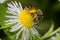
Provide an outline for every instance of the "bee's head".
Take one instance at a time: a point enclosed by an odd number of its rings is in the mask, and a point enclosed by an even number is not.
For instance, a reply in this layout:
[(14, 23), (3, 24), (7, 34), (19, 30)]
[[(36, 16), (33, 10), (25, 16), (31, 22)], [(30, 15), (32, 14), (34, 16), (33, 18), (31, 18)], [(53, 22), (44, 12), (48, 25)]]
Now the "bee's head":
[(27, 5), (29, 6), (25, 7), (26, 10), (29, 10), (30, 13), (36, 13), (37, 11), (37, 9), (31, 5)]

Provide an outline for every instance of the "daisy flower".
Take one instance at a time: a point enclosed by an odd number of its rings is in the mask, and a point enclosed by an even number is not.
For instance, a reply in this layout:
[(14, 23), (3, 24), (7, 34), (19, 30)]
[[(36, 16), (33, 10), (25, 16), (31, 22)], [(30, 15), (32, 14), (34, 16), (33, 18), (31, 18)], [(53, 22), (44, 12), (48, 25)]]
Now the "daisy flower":
[[(30, 13), (31, 12), (35, 12), (36, 10), (35, 9), (30, 11), (26, 9), (23, 9), (20, 2), (17, 3), (16, 1), (14, 2), (12, 2), (6, 5), (8, 5), (8, 11), (6, 11), (10, 14), (13, 14), (10, 16), (6, 15), (7, 19), (8, 18), (10, 19), (4, 22), (6, 22), (6, 25), (11, 24), (13, 24), (17, 22), (17, 24), (11, 27), (11, 28), (10, 32), (14, 32), (18, 30), (19, 30), (17, 34), (16, 35), (16, 39), (18, 39), (20, 34), (22, 33), (22, 39), (20, 40), (27, 40), (31, 39), (32, 40), (35, 39), (34, 36), (35, 35), (39, 37), (39, 34), (35, 27), (34, 21)], [(34, 39), (32, 39), (32, 38), (33, 38)]]
[(3, 3), (7, 0), (0, 0), (0, 3)]

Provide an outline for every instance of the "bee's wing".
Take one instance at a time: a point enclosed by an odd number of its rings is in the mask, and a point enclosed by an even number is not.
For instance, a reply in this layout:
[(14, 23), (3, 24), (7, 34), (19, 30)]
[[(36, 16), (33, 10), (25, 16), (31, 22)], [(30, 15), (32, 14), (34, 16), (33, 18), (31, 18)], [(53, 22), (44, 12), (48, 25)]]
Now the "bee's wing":
[(41, 10), (39, 9), (38, 8), (37, 13), (38, 18), (39, 19), (35, 20), (35, 24), (36, 24), (43, 20), (43, 14)]
[(37, 12), (39, 15), (43, 15), (43, 12), (39, 9), (38, 8)]

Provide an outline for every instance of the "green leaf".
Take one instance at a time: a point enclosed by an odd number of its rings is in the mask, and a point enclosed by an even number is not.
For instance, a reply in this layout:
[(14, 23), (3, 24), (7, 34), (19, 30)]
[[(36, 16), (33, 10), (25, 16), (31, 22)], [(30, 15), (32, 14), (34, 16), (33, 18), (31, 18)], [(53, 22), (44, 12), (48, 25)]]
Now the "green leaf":
[(50, 33), (50, 34), (44, 37), (45, 38), (41, 37), (44, 39), (49, 37), (55, 34), (60, 31), (60, 27), (58, 28), (54, 31)]
[(1, 38), (0, 40), (2, 40)]
[[(10, 39), (11, 40), (16, 40), (16, 35), (19, 30), (18, 30), (14, 32), (9, 32), (10, 29), (5, 29), (4, 31), (7, 36), (8, 36), (8, 40)], [(21, 37), (22, 33), (21, 33), (18, 39), (19, 40), (21, 40)], [(14, 23), (13, 25), (15, 25)], [(11, 26), (12, 26), (12, 25), (11, 24)]]
[(8, 39), (12, 40), (16, 40), (16, 33), (13, 33), (9, 32), (9, 29), (8, 29), (4, 30), (4, 31), (8, 37), (6, 40)]
[(0, 29), (5, 29), (13, 26), (18, 23), (13, 23), (15, 24), (11, 24), (4, 26), (0, 27)]
[(55, 34), (60, 31), (60, 27), (58, 28), (49, 35), (47, 36), (49, 37)]
[(43, 38), (43, 39), (48, 37), (49, 34), (51, 34), (54, 28), (54, 23), (52, 21), (51, 26), (47, 33), (46, 32), (42, 38)]
[(60, 33), (56, 33), (56, 35), (52, 36), (48, 39), (46, 40), (60, 40)]
[(6, 19), (5, 15), (8, 14), (6, 12), (7, 8), (2, 4), (0, 4), (0, 24), (1, 26), (4, 25), (4, 22)]
[(42, 40), (42, 38), (36, 35), (33, 36), (35, 36), (35, 40)]
[(60, 40), (60, 36), (59, 34), (56, 38), (56, 40)]

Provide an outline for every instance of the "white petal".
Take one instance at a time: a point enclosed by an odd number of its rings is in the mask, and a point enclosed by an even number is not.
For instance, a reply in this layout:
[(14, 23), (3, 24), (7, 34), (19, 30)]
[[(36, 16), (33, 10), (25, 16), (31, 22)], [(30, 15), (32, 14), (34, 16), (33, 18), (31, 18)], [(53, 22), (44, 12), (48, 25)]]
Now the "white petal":
[[(19, 14), (19, 9), (18, 9), (14, 7), (14, 8), (10, 8), (8, 7), (8, 12), (12, 12), (12, 13), (15, 13), (17, 15)], [(14, 8), (15, 8), (15, 9)]]
[(26, 40), (26, 33), (25, 35), (26, 30), (24, 29), (23, 31), (22, 40)]
[(14, 6), (15, 5), (13, 5), (10, 3), (6, 5), (9, 5), (7, 6), (13, 9), (15, 9)]
[(31, 29), (33, 33), (39, 35), (38, 31), (33, 27), (32, 29)]
[(22, 38), (22, 40), (29, 40), (29, 33), (28, 29), (25, 29), (24, 27)]
[(23, 27), (17, 34), (16, 39), (18, 39), (19, 35), (24, 29)]
[(7, 0), (0, 0), (0, 3), (3, 3)]
[(16, 4), (12, 1), (11, 1), (14, 6), (16, 6)]
[(14, 2), (11, 3), (13, 4), (15, 8), (14, 8), (17, 13), (20, 13), (20, 9), (18, 8)]
[[(31, 30), (30, 36), (31, 34), (30, 39), (32, 40), (34, 39), (35, 40), (35, 35), (34, 37), (35, 33), (37, 35), (35, 31), (34, 32), (33, 28), (29, 29)], [(33, 39), (32, 38), (33, 36)]]
[(29, 30), (27, 28), (26, 33), (26, 39), (29, 40)]
[(11, 11), (7, 11), (8, 13), (14, 15), (18, 16), (16, 13), (16, 12)]
[(20, 40), (24, 40), (24, 36), (25, 32), (24, 34), (25, 30), (23, 30), (22, 39)]
[(14, 12), (18, 14), (23, 10), (21, 5), (20, 4), (18, 5), (19, 4), (15, 1), (14, 3), (13, 1), (11, 5), (11, 3), (7, 5), (9, 6), (8, 11), (10, 11)]
[(13, 28), (9, 31), (12, 32), (16, 31), (22, 28), (22, 25), (20, 23), (16, 24), (17, 25), (10, 27)]
[(15, 19), (13, 18), (18, 19), (18, 17), (16, 16), (8, 16), (6, 15), (7, 18), (11, 18)]
[(22, 12), (23, 10), (21, 3), (19, 1), (19, 6), (21, 7), (19, 7)]
[(18, 4), (15, 0), (15, 4), (18, 8), (20, 6)]
[(18, 20), (16, 19), (10, 19), (4, 22), (14, 22), (12, 21), (16, 22), (17, 21), (18, 23)]
[(16, 9), (11, 9), (13, 8), (8, 7), (8, 11), (12, 12), (11, 11), (16, 13), (14, 14), (17, 14)]
[(12, 19), (5, 21), (7, 23), (4, 25), (12, 24), (18, 22), (20, 22), (16, 19)]

